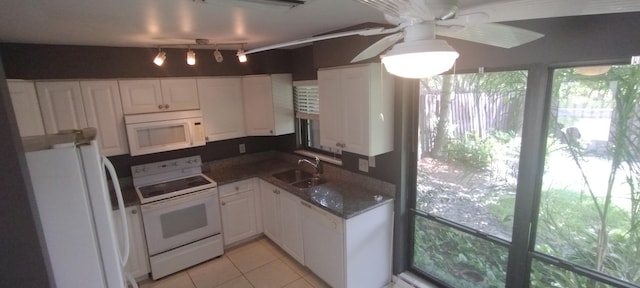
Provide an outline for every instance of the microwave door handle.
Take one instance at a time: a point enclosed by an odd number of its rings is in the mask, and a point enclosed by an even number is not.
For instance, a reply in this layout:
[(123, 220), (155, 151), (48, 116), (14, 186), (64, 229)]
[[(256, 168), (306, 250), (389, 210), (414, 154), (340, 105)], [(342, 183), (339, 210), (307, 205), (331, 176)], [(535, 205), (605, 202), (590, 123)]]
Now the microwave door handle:
[(129, 243), (128, 223), (127, 222), (126, 213), (122, 193), (118, 179), (113, 164), (109, 160), (109, 159), (104, 156), (102, 158), (103, 164), (110, 175), (114, 187), (119, 210), (122, 223), (122, 227), (124, 243), (124, 251), (121, 251), (120, 260), (122, 267), (126, 265), (128, 258), (130, 250)]

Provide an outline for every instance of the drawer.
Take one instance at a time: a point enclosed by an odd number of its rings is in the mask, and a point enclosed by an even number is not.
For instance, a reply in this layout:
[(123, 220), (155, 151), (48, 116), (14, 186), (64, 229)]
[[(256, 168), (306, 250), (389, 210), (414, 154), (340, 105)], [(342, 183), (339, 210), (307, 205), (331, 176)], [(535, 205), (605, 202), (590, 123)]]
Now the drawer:
[(257, 178), (252, 178), (250, 179), (244, 180), (231, 183), (220, 186), (219, 189), (220, 197), (222, 197), (251, 190), (255, 190), (257, 186)]

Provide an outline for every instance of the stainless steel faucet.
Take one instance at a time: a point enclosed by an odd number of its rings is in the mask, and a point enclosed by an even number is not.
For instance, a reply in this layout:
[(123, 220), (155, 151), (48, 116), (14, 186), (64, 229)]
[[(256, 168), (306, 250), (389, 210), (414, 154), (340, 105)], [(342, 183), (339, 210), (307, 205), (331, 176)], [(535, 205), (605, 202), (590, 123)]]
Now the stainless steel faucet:
[(321, 175), (323, 171), (322, 166), (322, 164), (320, 160), (316, 155), (315, 157), (315, 163), (307, 159), (299, 159), (298, 162), (299, 165), (303, 163), (307, 163), (316, 169), (314, 177), (315, 176), (317, 177)]

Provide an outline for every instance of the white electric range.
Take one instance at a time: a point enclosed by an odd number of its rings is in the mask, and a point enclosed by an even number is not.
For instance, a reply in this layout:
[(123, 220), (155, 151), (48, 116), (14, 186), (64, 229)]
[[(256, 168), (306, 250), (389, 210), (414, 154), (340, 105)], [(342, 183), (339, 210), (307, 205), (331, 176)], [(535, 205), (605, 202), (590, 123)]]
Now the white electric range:
[(192, 156), (183, 158), (132, 166), (133, 184), (140, 200), (143, 221), (151, 269), (152, 279), (157, 279), (218, 256), (223, 254), (223, 242), (220, 217), (220, 211), (217, 184), (202, 173), (202, 164), (200, 156)]

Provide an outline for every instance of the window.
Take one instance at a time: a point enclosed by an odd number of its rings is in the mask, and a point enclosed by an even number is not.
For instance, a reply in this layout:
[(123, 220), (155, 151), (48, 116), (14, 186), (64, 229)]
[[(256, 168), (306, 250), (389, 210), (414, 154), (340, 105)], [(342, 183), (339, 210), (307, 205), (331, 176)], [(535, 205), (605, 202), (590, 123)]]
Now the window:
[(575, 267), (594, 275), (601, 274), (640, 286), (640, 66), (618, 66), (588, 67), (559, 69), (554, 70), (546, 154), (535, 243), (536, 262), (531, 279), (539, 286), (554, 287), (607, 287), (588, 277), (577, 277), (575, 269), (563, 270), (556, 267)]
[(319, 100), (318, 87), (316, 81), (296, 81), (294, 84), (294, 102), (296, 122), (297, 122), (296, 129), (298, 145), (303, 149), (330, 155), (334, 157), (341, 154), (341, 150), (320, 145)]
[(512, 199), (516, 189), (527, 75), (526, 71), (505, 72), (438, 76), (422, 80), (420, 89), (418, 162), (412, 267), (446, 284), (456, 287), (504, 287), (506, 278), (508, 252), (511, 238), (514, 203)]
[[(438, 76), (421, 80), (419, 112), (418, 145), (415, 196), (412, 206), (412, 243), (409, 258), (411, 270), (443, 285), (453, 287), (504, 287), (508, 285), (538, 287), (640, 287), (640, 65), (603, 66), (554, 69), (546, 87), (526, 87), (528, 72), (522, 71)], [(525, 98), (526, 90), (549, 91), (545, 98)], [(547, 78), (538, 69), (533, 77)]]

